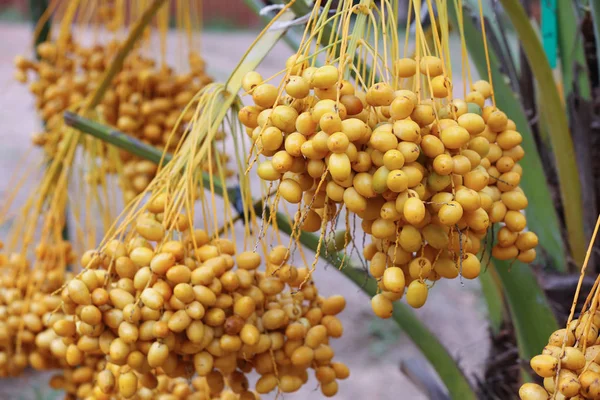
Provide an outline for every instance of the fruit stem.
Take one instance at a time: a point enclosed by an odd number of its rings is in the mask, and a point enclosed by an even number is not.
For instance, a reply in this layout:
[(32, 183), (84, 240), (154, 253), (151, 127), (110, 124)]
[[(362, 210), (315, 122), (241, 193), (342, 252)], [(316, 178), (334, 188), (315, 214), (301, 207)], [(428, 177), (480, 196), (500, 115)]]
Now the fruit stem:
[[(445, 368), (435, 368), (442, 380), (450, 391), (451, 397), (465, 399), (475, 398), (467, 380), (448, 352), (429, 330), (422, 324), (411, 310), (403, 304), (395, 303), (392, 317), (404, 330), (432, 364), (438, 366), (443, 364)], [(138, 156), (158, 164), (161, 159), (161, 153), (157, 149), (123, 133), (101, 124), (67, 111), (64, 115), (65, 124)], [(320, 257), (331, 265), (338, 266), (340, 271), (371, 297), (377, 294), (377, 283), (362, 270), (351, 265), (348, 257), (340, 258), (340, 252), (334, 253), (328, 252), (326, 246), (321, 246), (319, 253)], [(319, 237), (311, 233), (300, 232), (300, 243), (309, 249), (316, 252), (318, 247)], [(291, 235), (293, 230), (288, 216), (277, 211), (275, 215), (278, 228), (282, 232)], [(269, 220), (272, 211), (265, 205), (262, 199), (254, 202), (252, 206), (257, 217)], [(235, 199), (239, 196), (239, 187), (226, 189), (230, 198)], [(222, 196), (224, 191), (220, 181), (214, 180), (215, 192)], [(166, 164), (174, 157), (166, 152), (162, 158)], [(205, 172), (202, 179), (206, 183), (209, 178)], [(244, 212), (236, 207), (236, 211), (240, 214)], [(233, 200), (232, 205), (237, 203)]]
[(125, 59), (132, 49), (137, 41), (142, 35), (144, 30), (158, 11), (162, 5), (166, 4), (166, 0), (154, 0), (152, 3), (135, 24), (131, 30), (126, 40), (110, 65), (110, 66), (103, 77), (97, 89), (87, 104), (86, 108), (89, 110), (93, 109), (99, 104), (112, 82), (117, 73), (122, 69)]
[[(65, 111), (64, 116), (64, 120), (65, 124), (82, 132), (93, 136), (107, 143), (109, 143), (134, 155), (143, 158), (161, 166), (163, 166), (172, 160), (173, 155), (169, 153), (164, 154), (156, 148), (124, 133), (107, 126), (81, 116), (69, 111)], [(225, 189), (223, 183), (219, 180), (213, 177), (212, 179), (215, 191), (218, 195), (223, 195), (225, 190), (227, 190), (229, 197), (233, 199), (237, 197), (239, 189), (236, 187)], [(209, 187), (210, 178), (207, 173), (202, 172), (202, 180), (206, 187)], [(164, 162), (160, 165), (162, 159)]]

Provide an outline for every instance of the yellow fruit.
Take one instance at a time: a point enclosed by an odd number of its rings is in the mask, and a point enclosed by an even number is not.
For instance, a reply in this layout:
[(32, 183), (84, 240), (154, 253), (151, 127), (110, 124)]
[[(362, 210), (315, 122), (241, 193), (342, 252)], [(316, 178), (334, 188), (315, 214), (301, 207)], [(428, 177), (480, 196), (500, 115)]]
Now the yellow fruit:
[(393, 123), (393, 132), (400, 140), (413, 142), (417, 142), (420, 138), (420, 129), (419, 125), (415, 122), (410, 120), (399, 120)]
[(262, 83), (263, 79), (261, 75), (257, 72), (253, 71), (249, 71), (251, 72), (246, 73), (243, 78), (242, 81), (242, 86), (244, 90), (244, 91), (249, 92), (253, 90), (255, 88), (260, 84)]
[(393, 303), (382, 294), (376, 294), (371, 300), (371, 304), (373, 311), (379, 318), (386, 319), (391, 317), (393, 312)]
[(452, 126), (442, 130), (440, 134), (440, 138), (445, 147), (451, 149), (457, 149), (461, 148), (466, 145), (470, 139), (470, 135), (468, 131), (464, 128), (460, 126)]
[(452, 84), (449, 78), (441, 75), (434, 77), (431, 81), (431, 87), (434, 97), (438, 98), (442, 98), (447, 97), (450, 92), (452, 88)]
[(371, 227), (371, 234), (376, 238), (381, 239), (385, 239), (394, 237), (396, 230), (396, 225), (393, 221), (380, 218), (374, 220)]
[(461, 262), (462, 272), (462, 276), (467, 279), (474, 279), (479, 276), (481, 269), (481, 265), (479, 260), (476, 255), (470, 253), (466, 253), (462, 258), (462, 264)]
[(502, 247), (495, 245), (492, 249), (492, 256), (500, 260), (511, 260), (517, 257), (519, 252), (517, 248), (513, 245), (506, 247)]
[(430, 273), (432, 269), (431, 262), (427, 258), (423, 257), (419, 257), (412, 260), (409, 265), (409, 274), (412, 279), (423, 279), (427, 278)]
[(442, 205), (438, 213), (438, 217), (441, 223), (447, 226), (453, 226), (462, 218), (463, 214), (463, 209), (461, 205), (456, 201), (451, 201), (446, 204)]
[(328, 167), (331, 175), (335, 180), (339, 181), (343, 181), (347, 179), (350, 175), (351, 171), (351, 166), (350, 161), (348, 157), (345, 153), (334, 153), (329, 156)]
[[(404, 192), (408, 187), (408, 178), (405, 172), (399, 169), (390, 171), (387, 175), (386, 182), (386, 187), (393, 192), (398, 193)], [(386, 168), (385, 166), (381, 168)]]
[(432, 106), (428, 104), (417, 104), (414, 109), (410, 116), (411, 118), (421, 126), (425, 126), (431, 124), (435, 119), (435, 114)]
[(451, 279), (456, 278), (459, 274), (459, 268), (454, 261), (448, 258), (439, 258), (433, 265), (434, 271), (439, 275), (444, 278)]
[(581, 388), (580, 382), (579, 382), (577, 374), (565, 369), (560, 371), (558, 379), (558, 391), (563, 395), (568, 398), (572, 397), (578, 394)]
[(419, 308), (423, 306), (427, 300), (428, 290), (427, 286), (423, 283), (417, 280), (413, 280), (409, 285), (407, 290), (406, 297), (407, 302), (411, 307), (415, 308)]
[(558, 360), (550, 355), (539, 355), (532, 358), (530, 362), (531, 367), (535, 372), (537, 374), (543, 378), (548, 378), (554, 376), (558, 367)]
[(420, 70), (421, 74), (425, 75), (429, 78), (433, 78), (443, 73), (443, 64), (441, 59), (437, 57), (433, 56), (425, 56), (421, 58), (420, 65)]
[(277, 98), (278, 93), (278, 89), (274, 86), (270, 84), (266, 83), (264, 84), (260, 84), (255, 87), (252, 93), (252, 97), (255, 104), (261, 107), (266, 108), (271, 108), (274, 104)]
[(572, 347), (566, 347), (564, 355), (561, 359), (561, 366), (570, 370), (577, 371), (585, 366), (585, 358), (582, 352), (578, 348)]
[(397, 90), (395, 98), (390, 105), (390, 115), (393, 120), (402, 120), (410, 116), (414, 109), (415, 105), (415, 101), (408, 95), (398, 93)]
[(305, 98), (309, 94), (310, 88), (309, 82), (301, 76), (290, 76), (290, 77), (285, 87), (286, 92), (291, 96), (297, 99)]
[(403, 226), (397, 239), (398, 244), (407, 252), (415, 252), (421, 249), (423, 245), (422, 237), (420, 230), (410, 225)]
[(485, 99), (489, 98), (492, 94), (492, 87), (490, 83), (484, 80), (480, 80), (473, 83), (471, 89), (480, 93)]
[(383, 275), (383, 283), (386, 289), (386, 290), (397, 293), (404, 292), (405, 282), (404, 273), (401, 268), (395, 267), (391, 267), (386, 269)]
[(428, 157), (434, 159), (439, 155), (443, 154), (445, 149), (444, 145), (441, 140), (437, 137), (433, 135), (425, 135), (422, 139), (421, 144), (421, 148), (424, 154)]
[(119, 394), (125, 398), (129, 398), (134, 396), (137, 391), (137, 386), (138, 382), (137, 375), (133, 371), (129, 371), (119, 376), (118, 384), (119, 390)]
[(526, 383), (521, 386), (519, 390), (519, 396), (521, 400), (547, 400), (549, 396), (545, 389), (539, 385), (532, 383)]
[(283, 198), (287, 201), (294, 204), (299, 203), (302, 199), (302, 194), (303, 196), (302, 190), (299, 184), (295, 181), (291, 179), (284, 179), (279, 183), (278, 191)]
[(518, 260), (524, 263), (532, 263), (536, 258), (537, 254), (535, 249), (528, 249), (530, 250), (520, 251), (517, 257)]
[(326, 88), (331, 86), (335, 84), (338, 80), (339, 74), (338, 70), (335, 66), (329, 65), (324, 65), (326, 66), (319, 67), (314, 73), (310, 82), (311, 85), (316, 88)]
[(263, 162), (258, 166), (257, 171), (258, 176), (262, 179), (268, 181), (274, 181), (280, 179), (281, 175), (273, 166), (272, 162), (269, 160)]
[(459, 126), (467, 130), (469, 134), (473, 136), (477, 135), (482, 132), (485, 128), (485, 122), (481, 116), (477, 114), (473, 113), (466, 113), (458, 117), (457, 121)]
[(366, 99), (367, 103), (373, 106), (389, 106), (394, 99), (394, 91), (391, 86), (385, 83), (377, 83), (369, 88), (367, 92)]
[(424, 219), (425, 215), (425, 207), (423, 203), (420, 199), (415, 197), (410, 197), (412, 198), (408, 198), (404, 204), (403, 211), (404, 218), (411, 224), (416, 225), (420, 223)]
[[(293, 107), (280, 105), (274, 108), (270, 116), (270, 120), (273, 125), (278, 128), (281, 132), (290, 133), (294, 132), (295, 128), (295, 123), (298, 116), (298, 113)], [(263, 140), (263, 146), (264, 144), (264, 138)]]
[(394, 61), (394, 70), (397, 76), (401, 78), (408, 78), (414, 76), (417, 68), (417, 64), (415, 60), (411, 58), (402, 58)]

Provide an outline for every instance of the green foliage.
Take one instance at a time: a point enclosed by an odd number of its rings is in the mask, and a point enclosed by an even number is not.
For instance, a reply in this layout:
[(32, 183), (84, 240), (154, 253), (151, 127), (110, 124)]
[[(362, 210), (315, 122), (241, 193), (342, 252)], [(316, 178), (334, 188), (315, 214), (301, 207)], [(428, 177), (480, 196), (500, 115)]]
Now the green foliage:
[[(582, 200), (582, 194), (577, 165), (574, 161), (576, 157), (569, 129), (565, 108), (555, 83), (553, 73), (548, 63), (542, 46), (522, 6), (518, 0), (501, 0), (505, 11), (511, 20), (530, 65), (535, 78), (541, 99), (540, 106), (546, 119), (550, 141), (554, 152), (562, 201), (565, 206), (563, 210), (571, 254), (577, 265), (581, 265), (585, 254), (585, 236), (583, 227)], [(528, 210), (535, 211), (541, 207), (531, 201)], [(526, 176), (531, 177), (533, 170), (523, 165), (523, 169), (527, 172)], [(515, 120), (519, 129), (523, 129), (524, 124), (520, 124)], [(538, 233), (544, 230), (531, 227)], [(529, 197), (529, 192), (524, 188), (525, 192)], [(526, 148), (527, 153), (531, 159), (530, 153)], [(543, 247), (545, 241), (540, 240)], [(544, 229), (551, 228), (545, 225)]]
[(495, 269), (490, 262), (485, 271), (480, 274), (479, 278), (481, 285), (482, 291), (487, 307), (489, 324), (493, 334), (497, 334), (500, 330), (503, 321), (505, 317), (505, 309), (504, 296), (502, 290), (501, 282)]

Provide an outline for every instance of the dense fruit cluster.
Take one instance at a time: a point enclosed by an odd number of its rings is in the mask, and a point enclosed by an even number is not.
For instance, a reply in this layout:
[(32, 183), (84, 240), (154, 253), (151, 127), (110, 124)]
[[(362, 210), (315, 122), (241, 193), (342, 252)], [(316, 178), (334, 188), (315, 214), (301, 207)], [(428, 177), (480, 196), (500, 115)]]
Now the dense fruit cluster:
[(588, 310), (577, 319), (573, 320), (566, 329), (557, 330), (550, 335), (547, 346), (543, 349), (542, 354), (532, 358), (530, 364), (534, 372), (544, 379), (543, 386), (532, 383), (524, 384), (519, 391), (520, 399), (525, 400), (536, 400), (547, 399), (552, 396), (556, 399), (600, 399), (600, 338), (598, 334), (600, 327), (600, 311), (593, 311)]
[[(135, 53), (126, 58), (123, 70), (119, 72), (97, 108), (97, 119), (160, 149), (174, 150), (184, 133), (185, 123), (190, 122), (195, 112), (194, 107), (189, 107), (188, 112), (182, 112), (199, 90), (212, 81), (205, 73), (205, 62), (196, 52), (189, 55), (189, 73), (178, 73), (166, 66), (157, 66), (156, 61)], [(40, 60), (32, 61), (20, 56), (15, 59), (17, 81), (28, 82), (28, 72), (32, 72), (36, 77), (29, 87), (36, 98), (36, 105), (42, 118), (46, 124), (46, 131), (34, 137), (34, 143), (44, 146), (49, 155), (54, 154), (64, 133), (62, 126), (62, 112), (68, 109), (78, 109), (85, 105), (86, 98), (95, 91), (103, 75), (121, 46), (120, 42), (114, 41), (107, 44), (84, 47), (70, 40), (66, 49), (60, 51), (55, 42), (44, 42), (38, 45), (37, 50)], [(129, 200), (145, 189), (156, 173), (157, 166), (149, 161), (141, 160), (126, 152), (120, 152), (119, 157), (124, 164), (123, 168), (124, 178), (121, 183), (124, 187), (125, 200)], [(107, 158), (106, 170), (114, 172), (118, 169), (115, 159), (111, 159), (107, 150), (96, 150), (95, 156)]]
[(431, 99), (420, 101), (418, 93), (405, 89), (397, 90), (387, 83), (376, 83), (363, 92), (346, 80), (340, 80), (340, 72), (336, 66), (313, 67), (293, 56), (286, 63), (288, 76), (283, 84), (285, 94), (254, 71), (249, 73), (243, 79), (244, 90), (252, 95), (253, 104), (242, 108), (239, 116), (253, 142), (256, 152), (266, 158), (257, 167), (258, 176), (265, 181), (277, 181), (279, 196), (290, 203), (301, 204), (303, 214), (297, 217), (303, 230), (316, 231), (333, 220), (340, 204), (361, 218), (363, 231), (371, 235), (372, 241), (364, 250), (373, 277), (379, 280), (382, 292), (373, 298), (372, 305), (376, 315), (385, 318), (392, 315), (392, 301), (402, 298), (406, 290), (407, 303), (420, 308), (426, 301), (429, 281), (460, 276), (471, 280), (479, 275), (481, 267), (477, 255), (492, 223), (502, 223), (492, 254), (500, 260), (516, 259), (527, 263), (535, 260), (536, 234), (525, 231), (526, 219), (522, 211), (528, 206), (527, 198), (519, 187), (522, 169), (518, 163), (523, 157), (522, 138), (513, 122), (499, 108), (485, 104), (492, 94), (491, 85), (485, 81), (476, 81), (464, 100), (451, 98), (451, 80), (444, 75), (442, 60), (432, 56), (423, 57), (418, 66), (415, 60), (407, 58), (397, 60), (393, 66), (398, 78), (428, 79), (423, 89), (431, 93)]
[[(259, 271), (262, 256), (253, 252), (241, 252), (236, 257), (233, 243), (226, 239), (211, 239), (205, 231), (191, 229), (183, 215), (179, 215), (172, 231), (164, 229), (165, 196), (158, 196), (148, 204), (150, 212), (137, 218), (134, 231), (128, 241), (112, 240), (99, 251), (85, 252), (81, 263), (86, 269), (65, 285), (60, 294), (52, 297), (51, 301), (60, 303), (62, 311), (50, 328), (40, 333), (48, 349), (63, 364), (72, 368), (87, 364), (89, 357), (99, 356), (106, 361), (106, 368), (99, 368), (93, 384), (77, 387), (77, 398), (109, 398), (116, 393), (122, 398), (130, 398), (139, 393), (157, 390), (160, 376), (191, 378), (195, 373), (204, 378), (211, 396), (218, 396), (227, 388), (242, 399), (255, 399), (246, 375), (253, 370), (261, 376), (254, 386), (257, 393), (268, 393), (276, 389), (285, 393), (297, 391), (308, 379), (308, 370), (312, 368), (325, 396), (332, 396), (337, 392), (338, 380), (349, 376), (345, 365), (331, 361), (334, 355), (328, 340), (342, 336), (343, 328), (336, 315), (344, 309), (346, 300), (342, 296), (320, 297), (312, 281), (307, 279), (308, 269), (295, 267), (287, 263), (288, 251), (284, 246), (273, 247), (266, 258), (266, 271)], [(171, 239), (181, 236), (182, 240)]]
[[(55, 389), (65, 391), (70, 399), (100, 400), (123, 399), (118, 390), (108, 394), (103, 391), (115, 385), (120, 385), (124, 389), (131, 384), (132, 372), (121, 373), (121, 367), (110, 363), (98, 357), (88, 357), (83, 365), (73, 368), (65, 368), (61, 374), (54, 375), (50, 381), (50, 386)], [(239, 394), (229, 389), (224, 389), (217, 397), (212, 394), (206, 377), (196, 376), (190, 379), (181, 377), (172, 378), (161, 372), (156, 375), (150, 373), (140, 374), (139, 379), (143, 384), (139, 384), (134, 398), (141, 400), (211, 400), (215, 399), (228, 400), (260, 400), (260, 395), (254, 391), (245, 391)], [(117, 382), (113, 381), (115, 375)]]
[(65, 279), (65, 269), (67, 264), (73, 262), (76, 258), (68, 242), (63, 242), (53, 246), (47, 245), (38, 245), (35, 251), (36, 257), (33, 267), (21, 253), (0, 254), (0, 376), (17, 376), (29, 365), (38, 369), (45, 369), (58, 366), (50, 352), (40, 348), (36, 338), (53, 318), (51, 314), (59, 303), (46, 302), (46, 296), (61, 287)]

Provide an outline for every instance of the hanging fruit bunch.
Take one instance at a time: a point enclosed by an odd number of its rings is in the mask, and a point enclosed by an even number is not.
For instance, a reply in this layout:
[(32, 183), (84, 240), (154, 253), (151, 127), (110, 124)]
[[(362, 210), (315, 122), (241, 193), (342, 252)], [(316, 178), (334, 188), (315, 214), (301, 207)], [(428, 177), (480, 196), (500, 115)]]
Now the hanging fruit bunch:
[[(336, 315), (344, 309), (346, 300), (342, 296), (321, 297), (306, 268), (289, 264), (287, 247), (279, 245), (271, 248), (262, 240), (264, 257), (254, 250), (237, 251), (227, 192), (224, 197), (225, 225), (219, 229), (217, 214), (210, 216), (209, 197), (203, 189), (214, 190), (225, 178), (225, 165), (204, 174), (199, 167), (214, 156), (213, 141), (220, 131), (236, 131), (235, 127), (215, 123), (213, 117), (223, 110), (219, 101), (226, 93), (224, 85), (210, 84), (198, 94), (197, 112), (185, 129), (185, 140), (170, 162), (161, 170), (145, 191), (128, 206), (119, 225), (109, 231), (99, 247), (84, 254), (81, 260), (83, 271), (46, 299), (52, 303), (59, 302), (60, 315), (43, 333), (48, 348), (66, 370), (62, 378), (56, 376), (55, 383), (76, 398), (155, 398), (174, 382), (186, 382), (196, 373), (198, 377), (184, 392), (197, 391), (192, 398), (225, 398), (256, 399), (257, 395), (274, 391), (295, 392), (308, 381), (308, 371), (312, 368), (324, 394), (332, 397), (338, 390), (338, 380), (347, 378), (349, 372), (345, 365), (333, 361), (334, 352), (328, 341), (342, 335), (344, 329)], [(82, 365), (89, 369), (84, 385), (72, 385), (73, 376)], [(260, 375), (255, 383), (250, 383), (248, 374), (254, 371)], [(231, 114), (222, 113), (221, 122), (237, 115), (235, 107)], [(198, 200), (203, 213), (196, 217), (194, 202)], [(244, 152), (236, 148), (237, 158)], [(258, 226), (255, 220), (246, 225)], [(141, 204), (146, 195), (150, 201)]]
[[(50, 39), (39, 44), (36, 49), (39, 60), (30, 60), (20, 56), (16, 58), (16, 78), (24, 83), (34, 76), (29, 88), (35, 97), (37, 109), (45, 124), (45, 131), (33, 137), (34, 144), (43, 146), (48, 156), (54, 157), (65, 132), (62, 117), (63, 111), (79, 109), (86, 98), (96, 90), (100, 81), (120, 50), (126, 43), (120, 32), (134, 26), (145, 5), (137, 2), (107, 2), (99, 7), (95, 2), (75, 2), (53, 1), (47, 13), (61, 28), (55, 40)], [(166, 60), (168, 25), (171, 14), (168, 1), (160, 10), (154, 21), (124, 60), (123, 66), (92, 111), (94, 119), (112, 126), (161, 150), (173, 151), (183, 131), (170, 135), (179, 118), (186, 122), (191, 121), (193, 109), (183, 113), (185, 107), (199, 90), (213, 80), (205, 73), (205, 60), (194, 50), (198, 41), (193, 35), (199, 26), (198, 1), (186, 2), (174, 1), (177, 24), (180, 34), (186, 36), (187, 48), (181, 50), (182, 55), (187, 54), (188, 62), (176, 69), (169, 66)], [(97, 141), (90, 141), (86, 147), (86, 152), (104, 161), (103, 168), (106, 172), (119, 173), (126, 203), (142, 191), (157, 172), (154, 164), (103, 145)], [(102, 33), (110, 40), (101, 41), (98, 37), (92, 45), (76, 39), (84, 29), (93, 30), (95, 37)], [(151, 53), (154, 36), (159, 36), (160, 54)], [(101, 176), (89, 175), (88, 180), (100, 182)]]
[(59, 239), (54, 243), (41, 243), (35, 248), (36, 258), (33, 266), (19, 251), (0, 255), (0, 377), (19, 375), (29, 365), (37, 369), (45, 369), (59, 366), (49, 352), (40, 349), (36, 340), (38, 334), (43, 330), (53, 308), (44, 302), (44, 296), (58, 289), (64, 282), (64, 273), (65, 265), (74, 261), (75, 257), (68, 242)]
[[(26, 200), (15, 215), (9, 214), (11, 198), (7, 204), (2, 219), (4, 223), (11, 222), (10, 232), (0, 257), (0, 340), (0, 376), (17, 375), (29, 365), (40, 370), (58, 366), (50, 353), (42, 350), (36, 339), (51, 318), (57, 304), (45, 302), (45, 297), (61, 287), (68, 277), (67, 270), (78, 257), (76, 247), (89, 246), (96, 242), (96, 233), (102, 224), (110, 220), (110, 208), (85, 185), (78, 186), (84, 190), (75, 198), (83, 200), (84, 205), (71, 208), (76, 223), (76, 240), (70, 242), (64, 238), (64, 230), (67, 224), (67, 207), (69, 194), (68, 181), (73, 169), (76, 144), (73, 140), (58, 151), (58, 156), (45, 168), (42, 180), (28, 195)], [(99, 210), (104, 213), (104, 221), (96, 216)]]
[[(67, 225), (69, 197), (69, 178), (74, 171), (76, 142), (71, 133), (69, 139), (57, 152), (57, 156), (44, 169), (41, 182), (32, 189), (14, 216), (10, 206), (17, 193), (11, 194), (4, 205), (2, 223), (11, 223), (9, 234), (5, 241), (5, 247), (0, 255), (0, 350), (0, 376), (13, 376), (19, 374), (29, 365), (40, 370), (58, 366), (51, 354), (40, 347), (37, 338), (48, 322), (57, 304), (45, 302), (45, 297), (61, 287), (67, 277), (67, 269), (77, 258), (77, 247), (89, 246), (96, 242), (96, 233), (101, 224), (110, 222), (110, 206), (83, 184), (77, 187), (84, 189), (74, 197), (82, 200), (83, 204), (72, 207), (73, 216), (76, 221), (76, 239), (72, 243), (64, 238), (64, 230)], [(90, 171), (95, 172), (96, 163), (89, 163)], [(98, 211), (102, 211), (104, 219), (96, 217)]]
[(543, 385), (532, 383), (523, 384), (519, 391), (519, 395), (522, 400), (554, 399), (600, 399), (600, 339), (599, 335), (600, 327), (600, 292), (599, 288), (600, 274), (596, 279), (592, 289), (588, 295), (578, 318), (573, 318), (586, 269), (600, 225), (600, 216), (593, 233), (582, 269), (581, 276), (574, 296), (572, 308), (565, 328), (557, 330), (550, 335), (547, 346), (543, 349), (541, 354), (534, 357), (530, 360), (531, 368), (539, 377), (543, 378)]
[[(280, 199), (298, 206), (294, 229), (320, 233), (322, 241), (329, 226), (334, 227), (343, 211), (353, 216), (346, 219), (346, 231), (351, 233), (350, 221), (358, 216), (363, 232), (372, 239), (363, 249), (371, 275), (378, 280), (381, 292), (371, 299), (373, 310), (379, 317), (390, 318), (394, 302), (406, 295), (406, 302), (417, 309), (424, 305), (430, 289), (438, 279), (474, 279), (480, 274), (481, 262), (477, 255), (488, 241), (496, 240), (491, 251), (494, 258), (531, 263), (536, 257), (537, 235), (526, 230), (527, 221), (523, 212), (529, 201), (519, 186), (523, 171), (518, 162), (523, 158), (522, 138), (513, 121), (495, 105), (493, 84), (487, 80), (472, 81), (461, 28), (464, 88), (462, 98), (454, 97), (446, 4), (438, 4), (438, 15), (428, 37), (421, 26), (420, 1), (413, 1), (409, 14), (414, 16), (416, 28), (413, 38), (408, 37), (402, 53), (398, 47), (397, 29), (390, 26), (397, 16), (388, 12), (396, 8), (389, 1), (352, 3), (327, 1), (322, 4), (333, 24), (332, 36), (322, 34), (325, 22), (316, 9), (312, 12), (300, 50), (286, 61), (283, 80), (277, 85), (254, 71), (244, 76), (243, 87), (253, 103), (240, 110), (239, 117), (253, 143), (254, 154), (249, 160), (260, 178), (276, 188), (278, 194), (269, 204), (275, 209)], [(408, 39), (415, 39), (415, 48), (409, 57)], [(321, 53), (326, 53), (324, 65), (317, 66)], [(494, 236), (492, 224), (499, 224), (500, 228)], [(319, 42), (326, 35), (329, 43)]]
[[(109, 197), (105, 176), (107, 167), (102, 157), (104, 147), (99, 141), (88, 138), (82, 139), (80, 133), (65, 126), (58, 114), (54, 118), (59, 126), (60, 139), (51, 157), (45, 161), (41, 181), (26, 194), (26, 199), (16, 212), (12, 209), (16, 198), (23, 186), (18, 183), (23, 181), (31, 171), (26, 167), (18, 168), (13, 178), (14, 192), (7, 197), (0, 220), (11, 225), (0, 260), (0, 306), (3, 311), (0, 316), (0, 376), (18, 375), (29, 365), (38, 369), (57, 368), (60, 363), (43, 343), (47, 343), (47, 335), (37, 339), (55, 318), (57, 303), (46, 297), (60, 288), (69, 277), (69, 270), (85, 249), (96, 246), (98, 232), (108, 228), (112, 220), (115, 206)], [(69, 26), (73, 20), (77, 4), (76, 0), (65, 4), (61, 29), (55, 49), (58, 54), (62, 54), (70, 40)], [(112, 77), (107, 73), (108, 78), (98, 81), (96, 90), (84, 99), (78, 107), (79, 112), (86, 115), (94, 108), (93, 103), (102, 97), (103, 91)], [(74, 219), (72, 241), (66, 238), (68, 219)], [(88, 176), (97, 176), (101, 178), (99, 182), (91, 182)], [(155, 0), (153, 7), (159, 7), (161, 3)], [(86, 150), (78, 151), (81, 146)]]

